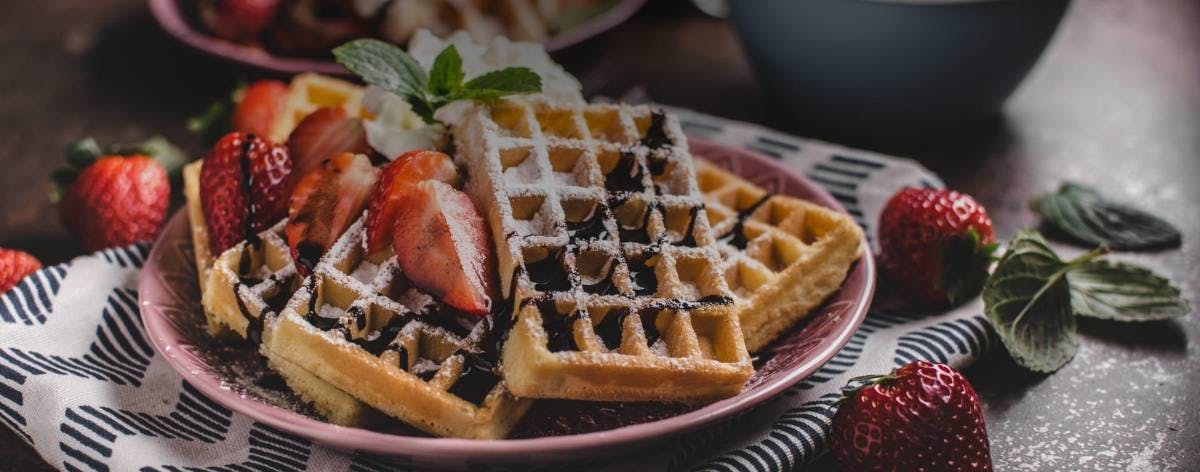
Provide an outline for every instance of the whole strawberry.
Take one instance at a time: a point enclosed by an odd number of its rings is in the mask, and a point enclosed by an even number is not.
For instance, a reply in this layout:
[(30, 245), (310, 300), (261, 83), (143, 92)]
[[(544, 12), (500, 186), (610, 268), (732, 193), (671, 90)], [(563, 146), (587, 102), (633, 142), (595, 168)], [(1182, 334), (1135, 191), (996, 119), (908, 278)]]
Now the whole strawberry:
[(260, 136), (268, 136), (276, 120), (285, 112), (289, 90), (287, 84), (277, 80), (259, 80), (248, 86), (243, 92), (230, 117), (230, 125), (233, 131), (239, 131), (256, 134)]
[(287, 214), (288, 200), (291, 193), (290, 180), (292, 172), (292, 163), (286, 148), (253, 134), (232, 131), (220, 139), (205, 158), (200, 174), (200, 197), (210, 240), (211, 249), (218, 254), (255, 234), (268, 228)]
[(25, 277), (42, 268), (42, 264), (34, 256), (22, 251), (10, 249), (0, 248), (0, 294), (7, 292)]
[(979, 400), (971, 385), (961, 373), (947, 365), (917, 361), (899, 368), (888, 375), (867, 377), (866, 384), (847, 393), (833, 420), (831, 430), (831, 452), (845, 470), (862, 471), (992, 471), (992, 466), (986, 429)]
[(55, 177), (67, 187), (58, 204), (61, 223), (90, 251), (151, 240), (157, 235), (164, 221), (169, 202), (170, 186), (166, 169), (155, 160), (142, 154), (127, 155), (106, 155), (89, 162), (74, 162), (81, 170), (68, 169), (58, 172)]
[(905, 188), (893, 196), (887, 203), (881, 215), (879, 229), (880, 263), (889, 280), (911, 301), (922, 305), (933, 306), (956, 305), (977, 295), (982, 288), (996, 244), (991, 220), (985, 208), (968, 195), (951, 190), (935, 189)]
[(274, 21), (280, 6), (280, 0), (208, 0), (200, 3), (202, 22), (217, 36), (234, 41), (247, 42), (255, 40)]

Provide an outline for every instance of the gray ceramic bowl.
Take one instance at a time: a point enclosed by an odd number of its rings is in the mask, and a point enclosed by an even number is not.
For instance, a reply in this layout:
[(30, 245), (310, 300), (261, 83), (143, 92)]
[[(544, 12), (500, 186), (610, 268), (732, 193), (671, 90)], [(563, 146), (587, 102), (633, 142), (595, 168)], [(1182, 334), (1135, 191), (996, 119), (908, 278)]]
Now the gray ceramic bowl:
[(758, 75), (780, 110), (788, 114), (787, 119), (808, 128), (869, 137), (914, 137), (981, 119), (996, 113), (1038, 59), (1058, 25), (1070, 0), (733, 0), (730, 18)]

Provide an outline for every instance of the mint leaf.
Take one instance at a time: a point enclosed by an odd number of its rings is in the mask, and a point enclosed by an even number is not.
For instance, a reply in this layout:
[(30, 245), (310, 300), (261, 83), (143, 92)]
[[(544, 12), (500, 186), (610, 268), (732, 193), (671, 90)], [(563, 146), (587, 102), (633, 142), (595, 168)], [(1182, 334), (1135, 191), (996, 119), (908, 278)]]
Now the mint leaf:
[(1135, 250), (1178, 246), (1181, 242), (1181, 235), (1178, 229), (1165, 220), (1137, 208), (1107, 200), (1096, 189), (1076, 183), (1064, 182), (1056, 192), (1037, 197), (1032, 202), (1032, 208), (1041, 215), (1049, 226), (1080, 242), (1096, 245), (1104, 245), (1117, 249)]
[(494, 100), (507, 95), (541, 92), (541, 77), (527, 67), (510, 67), (481, 75), (467, 82), (463, 87), (460, 98), (487, 101)]
[(429, 91), (435, 95), (447, 96), (456, 93), (461, 89), (465, 75), (462, 68), (462, 59), (454, 45), (449, 45), (436, 57), (429, 74)]
[(1031, 230), (1022, 230), (1015, 235), (983, 289), (985, 313), (1010, 355), (1019, 364), (1036, 372), (1052, 372), (1062, 367), (1073, 357), (1079, 347), (1076, 320), (1072, 311), (1070, 287), (1066, 275), (1069, 270), (1097, 256), (1101, 252), (1093, 252), (1069, 262), (1062, 261), (1048, 246), (1040, 234)]
[(429, 79), (424, 68), (406, 52), (398, 47), (383, 41), (372, 39), (358, 39), (333, 49), (333, 53), (337, 62), (363, 79), (366, 83), (377, 86), (408, 99), (415, 98), (423, 100)]
[(1080, 316), (1119, 321), (1152, 321), (1187, 315), (1191, 310), (1189, 303), (1181, 295), (1179, 289), (1171, 285), (1170, 281), (1143, 267), (1128, 263), (1097, 260), (1082, 265), (1068, 273), (1073, 310)]

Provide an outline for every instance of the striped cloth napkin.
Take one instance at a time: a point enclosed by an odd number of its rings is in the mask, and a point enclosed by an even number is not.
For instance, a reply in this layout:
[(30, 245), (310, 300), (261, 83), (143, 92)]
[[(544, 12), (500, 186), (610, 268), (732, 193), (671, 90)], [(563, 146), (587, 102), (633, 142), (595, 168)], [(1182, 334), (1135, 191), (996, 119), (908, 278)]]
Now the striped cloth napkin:
[[(180, 378), (148, 343), (137, 311), (137, 276), (150, 248), (144, 244), (124, 248), (106, 250), (39, 271), (0, 298), (0, 421), (54, 466), (66, 470), (214, 470), (324, 470), (343, 471), (406, 470), (380, 458), (328, 448), (273, 429), (227, 409), (204, 397)], [(962, 367), (979, 357), (994, 342), (979, 301), (946, 313), (912, 313), (876, 307), (845, 348), (812, 376), (753, 411), (678, 440), (674, 446), (609, 463), (600, 470), (694, 470), (777, 471), (798, 469), (824, 452), (834, 403), (849, 377), (884, 372), (915, 359), (931, 359)], [(790, 136), (745, 123), (734, 122), (685, 110), (676, 110), (687, 133), (725, 144), (743, 147), (780, 159), (830, 191), (867, 231), (874, 247), (873, 225), (885, 200), (902, 186), (941, 187), (940, 179), (914, 162)]]

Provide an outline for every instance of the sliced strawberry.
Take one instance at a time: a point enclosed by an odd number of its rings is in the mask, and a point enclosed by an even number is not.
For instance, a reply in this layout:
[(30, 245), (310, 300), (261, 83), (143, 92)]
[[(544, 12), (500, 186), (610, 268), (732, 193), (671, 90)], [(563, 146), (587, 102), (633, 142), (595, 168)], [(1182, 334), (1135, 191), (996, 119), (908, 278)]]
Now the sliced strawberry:
[(427, 180), (408, 187), (398, 195), (395, 203), (396, 211), (393, 244), (400, 268), (409, 281), (457, 309), (481, 316), (487, 314), (490, 310), (495, 284), (496, 263), (491, 239), (485, 221), (466, 194), (441, 181)]
[(231, 117), (231, 125), (233, 130), (256, 134), (262, 136), (268, 136), (275, 121), (285, 111), (289, 92), (286, 84), (277, 80), (259, 80), (246, 88)]
[(443, 153), (430, 150), (414, 150), (401, 155), (384, 169), (371, 195), (366, 222), (366, 245), (368, 253), (374, 253), (385, 248), (391, 243), (395, 217), (400, 193), (415, 183), (431, 179), (457, 186), (461, 179), (450, 157)]
[(285, 230), (289, 246), (298, 271), (303, 275), (309, 274), (321, 256), (362, 213), (377, 178), (378, 170), (373, 167), (366, 156), (359, 154), (344, 153), (326, 161), (319, 167), (300, 178), (291, 196), (288, 213), (289, 220)]
[(341, 108), (326, 107), (317, 110), (307, 116), (297, 125), (288, 138), (287, 145), (296, 165), (297, 176), (307, 175), (311, 170), (320, 166), (322, 162), (343, 153), (369, 154), (373, 152), (366, 138), (366, 133), (361, 121), (357, 118), (349, 117), (346, 111)]
[(253, 134), (232, 132), (220, 139), (205, 158), (200, 174), (200, 196), (210, 238), (211, 249), (218, 254), (250, 236), (268, 228), (286, 215), (292, 163), (286, 148)]

